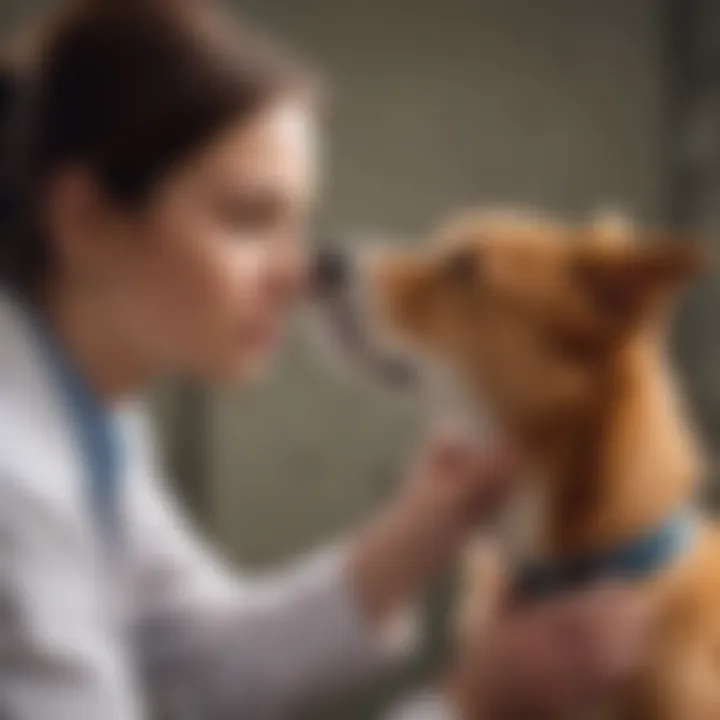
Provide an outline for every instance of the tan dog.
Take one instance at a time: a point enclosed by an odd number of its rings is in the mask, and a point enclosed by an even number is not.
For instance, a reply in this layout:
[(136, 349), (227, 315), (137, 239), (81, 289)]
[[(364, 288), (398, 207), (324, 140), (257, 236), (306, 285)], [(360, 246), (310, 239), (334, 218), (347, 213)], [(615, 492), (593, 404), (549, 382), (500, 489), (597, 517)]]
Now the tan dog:
[[(408, 381), (415, 370), (406, 360), (419, 357), (446, 372), (474, 406), (488, 406), (497, 422), (515, 438), (533, 472), (520, 494), (533, 498), (533, 521), (524, 521), (525, 545), (513, 548), (511, 562), (556, 562), (613, 551), (643, 537), (691, 505), (696, 482), (702, 478), (702, 461), (666, 362), (663, 337), (672, 298), (698, 268), (699, 256), (693, 247), (634, 230), (616, 221), (577, 227), (535, 217), (472, 214), (447, 228), (424, 249), (409, 251), (380, 250), (364, 259), (357, 273), (338, 257), (328, 258), (321, 268), (320, 281), (324, 304), (349, 349), (385, 378)], [(639, 591), (653, 593), (662, 609), (652, 660), (645, 673), (614, 701), (610, 717), (638, 720), (720, 720), (720, 532), (699, 518), (692, 521), (691, 534), (633, 579)], [(475, 592), (483, 593), (482, 578)]]

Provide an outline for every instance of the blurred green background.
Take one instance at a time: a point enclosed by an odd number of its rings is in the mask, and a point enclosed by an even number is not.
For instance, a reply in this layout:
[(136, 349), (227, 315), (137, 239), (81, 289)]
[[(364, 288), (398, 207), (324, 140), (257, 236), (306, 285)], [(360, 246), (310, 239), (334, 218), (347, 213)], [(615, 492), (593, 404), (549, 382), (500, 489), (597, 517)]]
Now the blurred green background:
[[(579, 217), (607, 205), (623, 208), (644, 221), (718, 227), (720, 176), (717, 150), (720, 4), (711, 0), (352, 0), (248, 0), (234, 5), (305, 53), (326, 73), (332, 88), (326, 187), (320, 221), (338, 228), (388, 230), (411, 238), (419, 236), (452, 209), (474, 203), (521, 203)], [(329, 371), (309, 339), (295, 331), (270, 381), (250, 391), (213, 391), (175, 385), (158, 390), (158, 417), (170, 466), (190, 504), (209, 531), (240, 564), (258, 566), (287, 558), (336, 536), (372, 511), (389, 493), (423, 420), (410, 407), (394, 407)], [(684, 376), (711, 448), (720, 440), (720, 345), (718, 284), (710, 280), (700, 285), (683, 312), (676, 345)], [(34, 6), (26, 0), (1, 0), (2, 22), (7, 26)], [(356, 717), (371, 715), (368, 704), (352, 704)]]

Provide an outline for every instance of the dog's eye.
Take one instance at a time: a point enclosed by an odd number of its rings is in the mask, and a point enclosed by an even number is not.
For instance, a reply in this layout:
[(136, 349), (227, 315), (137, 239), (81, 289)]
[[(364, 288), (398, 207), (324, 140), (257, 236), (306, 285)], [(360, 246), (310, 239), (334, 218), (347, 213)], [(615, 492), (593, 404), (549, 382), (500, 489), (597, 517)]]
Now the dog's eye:
[(458, 251), (449, 256), (445, 261), (443, 270), (445, 276), (455, 284), (460, 285), (471, 285), (477, 277), (478, 273), (478, 259), (476, 253), (468, 251)]
[(588, 363), (598, 359), (599, 347), (596, 339), (586, 335), (575, 332), (559, 332), (553, 337), (555, 350), (565, 359), (573, 362)]

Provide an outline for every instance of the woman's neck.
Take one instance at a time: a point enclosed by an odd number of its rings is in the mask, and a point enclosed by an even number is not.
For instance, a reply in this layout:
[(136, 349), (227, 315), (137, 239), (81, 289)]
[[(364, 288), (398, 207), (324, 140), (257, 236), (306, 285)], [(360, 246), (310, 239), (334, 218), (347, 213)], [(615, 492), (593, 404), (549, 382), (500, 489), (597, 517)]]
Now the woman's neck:
[(130, 344), (102, 306), (83, 296), (57, 286), (46, 290), (38, 301), (39, 309), (65, 351), (76, 366), (90, 389), (105, 403), (114, 404), (142, 390), (153, 378), (148, 366), (130, 351)]

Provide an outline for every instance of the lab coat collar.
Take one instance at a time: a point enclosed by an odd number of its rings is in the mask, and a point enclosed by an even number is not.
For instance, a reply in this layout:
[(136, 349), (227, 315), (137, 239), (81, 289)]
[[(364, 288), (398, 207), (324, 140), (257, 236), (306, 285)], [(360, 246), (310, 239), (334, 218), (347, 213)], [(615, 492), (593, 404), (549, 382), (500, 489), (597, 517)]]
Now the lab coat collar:
[(0, 474), (4, 483), (19, 494), (30, 493), (39, 496), (54, 509), (72, 513), (79, 527), (90, 528), (85, 499), (86, 494), (84, 462), (73, 428), (73, 420), (53, 377), (52, 369), (37, 340), (30, 322), (19, 302), (8, 291), (0, 291)]

